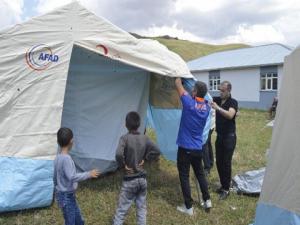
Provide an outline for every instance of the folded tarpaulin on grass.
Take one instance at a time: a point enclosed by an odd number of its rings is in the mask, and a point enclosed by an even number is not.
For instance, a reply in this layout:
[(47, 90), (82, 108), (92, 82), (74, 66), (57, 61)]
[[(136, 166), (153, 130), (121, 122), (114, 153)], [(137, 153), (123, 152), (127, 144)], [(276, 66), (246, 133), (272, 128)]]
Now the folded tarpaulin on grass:
[(265, 168), (261, 168), (261, 169), (250, 171), (244, 173), (239, 175), (234, 176), (233, 181), (233, 190), (241, 194), (259, 194), (261, 191), (263, 181), (265, 172)]

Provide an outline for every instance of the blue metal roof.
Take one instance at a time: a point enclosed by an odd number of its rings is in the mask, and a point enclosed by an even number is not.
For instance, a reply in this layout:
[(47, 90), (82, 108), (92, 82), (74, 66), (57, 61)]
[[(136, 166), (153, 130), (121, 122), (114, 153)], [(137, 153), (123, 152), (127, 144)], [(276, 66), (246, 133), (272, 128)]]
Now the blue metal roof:
[(218, 52), (187, 62), (188, 66), (191, 71), (204, 71), (213, 70), (234, 68), (247, 67), (270, 65), (282, 64), (284, 61), (284, 57), (291, 53), (293, 49), (281, 44), (275, 43), (273, 44), (265, 45), (239, 49), (220, 52)]

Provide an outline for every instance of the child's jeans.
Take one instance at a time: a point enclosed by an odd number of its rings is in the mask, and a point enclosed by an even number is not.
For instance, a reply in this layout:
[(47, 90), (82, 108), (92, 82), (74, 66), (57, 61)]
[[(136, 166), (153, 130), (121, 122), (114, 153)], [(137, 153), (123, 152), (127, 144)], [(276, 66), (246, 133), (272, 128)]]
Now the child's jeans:
[(80, 210), (77, 204), (75, 194), (74, 192), (56, 192), (56, 199), (59, 207), (62, 210), (65, 222), (65, 225), (84, 225), (84, 221), (81, 215)]
[(133, 201), (135, 202), (136, 206), (136, 211), (137, 225), (146, 225), (146, 212), (147, 214), (146, 204), (147, 182), (145, 178), (135, 178), (135, 179), (127, 181), (123, 180), (121, 191), (119, 197), (118, 207), (115, 214), (113, 222), (114, 225), (122, 225), (124, 221), (128, 211)]

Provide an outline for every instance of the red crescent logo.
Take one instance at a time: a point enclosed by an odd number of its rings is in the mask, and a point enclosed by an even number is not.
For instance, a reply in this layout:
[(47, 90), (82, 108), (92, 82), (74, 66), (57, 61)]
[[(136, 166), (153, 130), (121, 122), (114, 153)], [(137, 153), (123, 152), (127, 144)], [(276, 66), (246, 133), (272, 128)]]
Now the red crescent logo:
[(102, 48), (104, 52), (104, 55), (107, 55), (108, 54), (108, 50), (107, 47), (101, 44), (100, 44), (95, 47), (97, 48)]

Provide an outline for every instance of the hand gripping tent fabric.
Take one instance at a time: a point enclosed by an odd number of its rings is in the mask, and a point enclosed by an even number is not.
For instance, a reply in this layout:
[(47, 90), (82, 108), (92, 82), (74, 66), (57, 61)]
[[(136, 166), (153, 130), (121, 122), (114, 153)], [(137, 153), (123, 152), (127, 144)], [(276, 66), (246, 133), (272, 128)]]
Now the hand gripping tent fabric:
[[(56, 133), (61, 125), (73, 129), (75, 139), (72, 156), (79, 170), (86, 171), (92, 168), (97, 168), (104, 173), (116, 170), (115, 151), (119, 137), (126, 132), (124, 121), (126, 113), (133, 110), (138, 111), (145, 119), (147, 108), (159, 110), (162, 115), (169, 113), (172, 118), (164, 117), (169, 120), (159, 122), (179, 124), (180, 115), (173, 115), (171, 110), (180, 108), (180, 102), (174, 87), (174, 77), (193, 78), (183, 60), (177, 55), (155, 41), (136, 38), (102, 18), (96, 16), (75, 1), (51, 12), (0, 32), (0, 197), (0, 212), (46, 206), (51, 203), (53, 192), (53, 160), (57, 152)], [(164, 139), (159, 136), (159, 146), (167, 146)], [(173, 130), (169, 135), (173, 140), (178, 132)], [(158, 135), (164, 135), (170, 131), (165, 129)], [(156, 127), (158, 119), (154, 117), (153, 122)], [(146, 124), (141, 125), (142, 132)], [(163, 151), (170, 151), (165, 147)], [(172, 129), (178, 129), (175, 125)]]
[(300, 225), (300, 156), (299, 151), (300, 141), (299, 137), (300, 123), (299, 117), (300, 109), (299, 99), (300, 89), (300, 78), (299, 74), (300, 68), (300, 49), (298, 46), (290, 55), (285, 58), (284, 65), (284, 74), (279, 97), (279, 103), (274, 124), (271, 145), (267, 161), (267, 165), (260, 197), (256, 210), (255, 225), (281, 225), (285, 224)]

